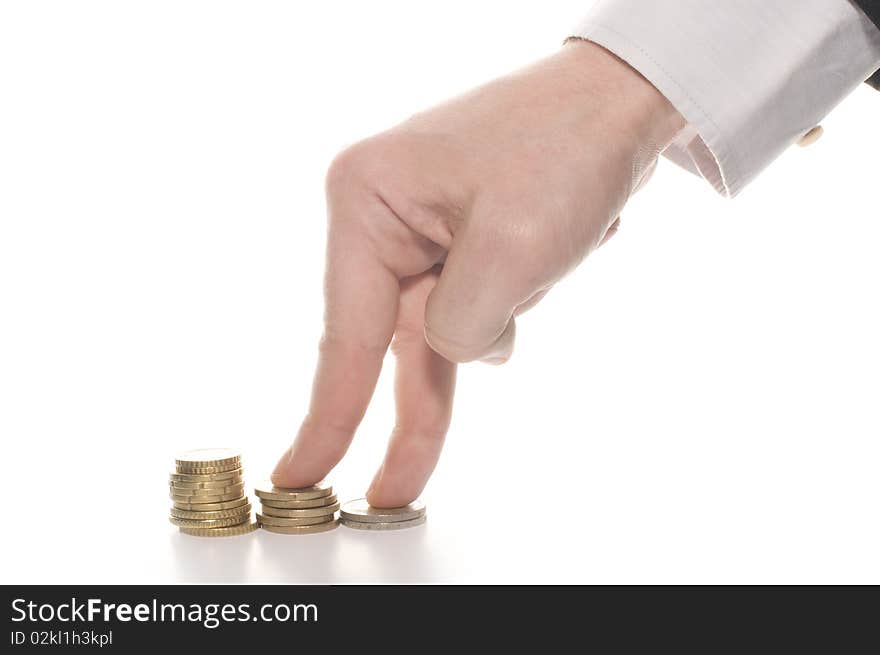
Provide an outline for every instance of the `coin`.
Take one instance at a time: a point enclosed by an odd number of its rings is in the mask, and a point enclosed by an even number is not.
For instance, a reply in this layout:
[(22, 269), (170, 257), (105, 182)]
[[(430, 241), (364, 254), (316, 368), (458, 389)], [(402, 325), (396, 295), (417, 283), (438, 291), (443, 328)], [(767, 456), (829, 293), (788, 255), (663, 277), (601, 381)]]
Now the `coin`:
[(179, 469), (223, 467), (235, 464), (238, 468), (241, 457), (237, 450), (225, 448), (208, 448), (206, 449), (198, 449), (187, 451), (177, 456), (175, 462)]
[(340, 517), (347, 520), (363, 522), (398, 522), (416, 519), (425, 516), (426, 510), (425, 504), (418, 500), (414, 501), (406, 506), (393, 508), (376, 508), (371, 506), (364, 497), (344, 503), (341, 508)]
[(222, 493), (228, 493), (237, 488), (243, 489), (244, 485), (243, 481), (228, 480), (226, 481), (219, 481), (220, 486), (205, 487), (181, 486), (175, 483), (169, 483), (169, 488), (173, 490), (180, 495), (187, 495), (191, 494), (200, 495), (214, 495)]
[(297, 500), (308, 500), (323, 497), (332, 494), (332, 486), (323, 481), (309, 487), (301, 488), (288, 488), (276, 487), (269, 481), (255, 487), (255, 494), (261, 498), (284, 501)]
[(363, 530), (386, 531), (403, 529), (417, 526), (426, 523), (426, 516), (424, 515), (417, 518), (403, 521), (385, 522), (369, 522), (357, 521), (341, 518), (339, 523), (351, 528)]
[(188, 475), (209, 475), (228, 472), (241, 468), (241, 461), (232, 461), (222, 464), (200, 465), (184, 465), (178, 464), (175, 472)]
[(311, 525), (283, 526), (277, 526), (262, 524), (262, 529), (268, 532), (280, 534), (292, 535), (301, 534), (309, 534), (323, 532), (337, 528), (339, 524), (337, 520)]
[(262, 525), (278, 526), (283, 527), (287, 526), (310, 525), (325, 523), (334, 520), (333, 514), (313, 517), (287, 518), (268, 516), (257, 513), (257, 521)]
[(227, 473), (241, 468), (241, 462), (231, 463), (227, 465), (217, 466), (191, 467), (182, 467), (178, 466), (175, 471), (178, 473), (188, 475), (215, 475), (221, 473)]
[(225, 518), (213, 519), (184, 519), (172, 516), (168, 517), (171, 523), (180, 527), (197, 528), (213, 528), (226, 527), (240, 525), (248, 521), (250, 514), (243, 514), (238, 516)]
[(244, 488), (244, 483), (240, 483), (218, 488), (211, 488), (207, 489), (197, 488), (179, 488), (175, 486), (170, 486), (170, 492), (175, 495), (182, 496), (198, 497), (217, 496), (232, 494), (242, 495)]
[(176, 507), (172, 507), (171, 512), (171, 516), (182, 519), (196, 519), (200, 520), (207, 519), (209, 520), (227, 518), (240, 517), (250, 512), (253, 507), (248, 503), (235, 508), (224, 510), (210, 510), (206, 511), (177, 509)]
[(171, 479), (169, 482), (170, 486), (177, 489), (221, 489), (230, 486), (243, 483), (242, 477), (240, 477), (218, 480), (192, 481), (182, 481)]
[(194, 536), (211, 537), (234, 536), (245, 534), (256, 530), (258, 526), (255, 521), (234, 526), (215, 528), (197, 528), (181, 527), (180, 532), (185, 534)]
[(325, 507), (337, 503), (337, 497), (335, 493), (330, 495), (310, 500), (290, 500), (284, 501), (260, 498), (263, 508), (268, 507), (282, 509), (301, 509)]
[(268, 506), (264, 503), (262, 505), (262, 513), (267, 517), (290, 518), (298, 518), (324, 516), (331, 515), (337, 511), (340, 506), (338, 502), (331, 505), (316, 508), (294, 509), (279, 508)]
[(198, 504), (207, 504), (225, 502), (239, 499), (243, 497), (241, 491), (227, 494), (204, 496), (200, 495), (196, 496), (190, 495), (169, 494), (171, 499), (176, 503), (181, 503), (197, 505)]
[(195, 474), (175, 472), (170, 474), (170, 479), (175, 482), (191, 482), (214, 481), (228, 480), (242, 477), (242, 468), (240, 467), (226, 471), (217, 473)]
[(173, 504), (173, 508), (177, 510), (206, 512), (228, 510), (241, 507), (249, 503), (247, 497), (243, 496), (242, 497), (227, 501), (204, 503), (193, 503), (188, 500), (176, 501)]

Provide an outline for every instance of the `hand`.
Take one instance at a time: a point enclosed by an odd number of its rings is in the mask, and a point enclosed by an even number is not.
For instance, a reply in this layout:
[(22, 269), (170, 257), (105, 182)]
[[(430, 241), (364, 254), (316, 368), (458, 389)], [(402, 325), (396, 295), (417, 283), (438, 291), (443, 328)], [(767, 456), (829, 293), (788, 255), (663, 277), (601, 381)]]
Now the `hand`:
[(278, 463), (271, 479), (279, 486), (302, 487), (322, 479), (343, 456), (367, 408), (389, 343), (396, 357), (396, 421), (385, 458), (366, 495), (370, 503), (379, 507), (402, 506), (420, 495), (437, 461), (451, 417), (457, 363), (478, 360), (499, 364), (512, 356), (516, 316), (535, 305), (559, 279), (614, 233), (622, 206), (652, 169), (660, 152), (683, 126), (683, 119), (654, 87), (623, 62), (595, 44), (573, 40), (553, 56), (414, 117), (339, 154), (326, 177), (329, 224), (325, 289), (325, 326), (310, 407), (293, 444)]

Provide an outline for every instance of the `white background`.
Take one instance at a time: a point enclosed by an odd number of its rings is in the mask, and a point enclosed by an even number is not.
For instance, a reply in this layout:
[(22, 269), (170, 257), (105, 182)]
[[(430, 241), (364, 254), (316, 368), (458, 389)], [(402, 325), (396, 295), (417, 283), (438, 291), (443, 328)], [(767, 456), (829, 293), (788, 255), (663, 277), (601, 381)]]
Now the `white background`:
[[(734, 202), (721, 199), (703, 182), (666, 163), (625, 212), (620, 233), (519, 322), (517, 352), (508, 366), (463, 366), (447, 450), (425, 494), (429, 524), (406, 533), (364, 534), (344, 529), (303, 538), (262, 534), (218, 541), (183, 537), (167, 521), (167, 476), (177, 450), (230, 444), (242, 448), (249, 483), (265, 477), (292, 437), (306, 404), (320, 330), (324, 229), (323, 174), (334, 151), (444, 98), (554, 51), (590, 2), (154, 2), (6, 2), (0, 5), (0, 477), (4, 498), (2, 583), (227, 581), (284, 582), (880, 583), (878, 493), (880, 357), (877, 283), (880, 273), (876, 164), (880, 94), (861, 87), (825, 121), (826, 135), (814, 147), (787, 152)], [(329, 478), (344, 499), (361, 496), (381, 458), (392, 417), (389, 367), (349, 455)]]

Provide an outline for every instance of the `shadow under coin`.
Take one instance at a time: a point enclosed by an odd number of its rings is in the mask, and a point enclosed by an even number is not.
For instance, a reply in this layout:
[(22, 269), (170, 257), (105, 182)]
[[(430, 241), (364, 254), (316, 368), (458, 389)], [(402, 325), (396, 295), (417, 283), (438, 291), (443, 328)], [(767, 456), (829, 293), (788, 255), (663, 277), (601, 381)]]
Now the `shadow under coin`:
[(324, 584), (338, 581), (340, 558), (338, 535), (340, 527), (327, 532), (313, 534), (289, 535), (272, 533), (261, 529), (257, 531), (257, 557), (259, 562), (255, 569), (255, 582), (268, 583), (311, 584)]
[(179, 581), (195, 583), (278, 583), (301, 584), (378, 583), (422, 583), (448, 581), (450, 572), (444, 569), (445, 559), (436, 544), (432, 547), (427, 524), (411, 529), (385, 532), (361, 531), (342, 526), (329, 532), (309, 535), (288, 535), (274, 534), (260, 529), (242, 536), (222, 538), (201, 538), (174, 532), (171, 536), (175, 576)]
[(175, 531), (171, 533), (171, 552), (177, 579), (184, 582), (199, 583), (233, 583), (248, 582), (252, 576), (250, 570), (256, 552), (255, 533), (229, 537), (195, 537)]
[(420, 582), (440, 581), (443, 574), (438, 565), (438, 559), (432, 554), (425, 526), (402, 531), (374, 532), (360, 531), (341, 526), (330, 532), (313, 535), (290, 536), (258, 531), (261, 582), (303, 583), (310, 584)]

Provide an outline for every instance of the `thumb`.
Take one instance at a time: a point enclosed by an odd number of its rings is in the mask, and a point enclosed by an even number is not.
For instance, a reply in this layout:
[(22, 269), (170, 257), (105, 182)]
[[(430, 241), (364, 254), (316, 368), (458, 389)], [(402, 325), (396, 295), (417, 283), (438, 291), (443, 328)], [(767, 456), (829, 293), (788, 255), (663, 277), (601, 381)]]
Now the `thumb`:
[(517, 251), (523, 251), (522, 239), (517, 239), (515, 234), (506, 236), (471, 222), (462, 227), (456, 236), (437, 283), (427, 300), (425, 311), (425, 337), (430, 347), (447, 359), (456, 362), (480, 360), (490, 363), (503, 363), (512, 355), (515, 337), (515, 308), (535, 294), (536, 288), (532, 288), (523, 265), (529, 258), (517, 257)]

